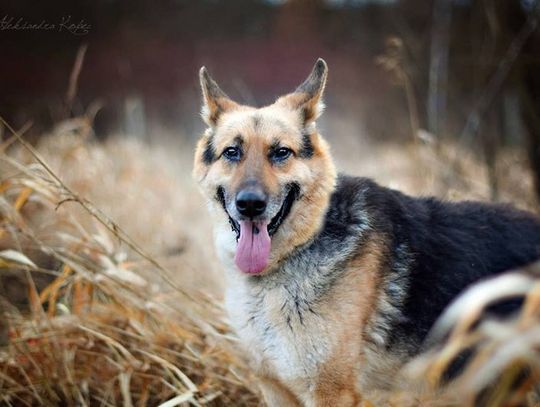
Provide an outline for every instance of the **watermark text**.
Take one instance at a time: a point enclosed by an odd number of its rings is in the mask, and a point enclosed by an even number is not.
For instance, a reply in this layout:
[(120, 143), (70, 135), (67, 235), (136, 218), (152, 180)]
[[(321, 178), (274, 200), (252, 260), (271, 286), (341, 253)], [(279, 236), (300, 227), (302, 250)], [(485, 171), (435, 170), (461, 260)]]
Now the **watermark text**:
[(38, 31), (61, 32), (67, 33), (78, 36), (82, 36), (87, 34), (92, 30), (92, 25), (87, 22), (83, 19), (78, 20), (71, 17), (72, 15), (62, 16), (56, 21), (43, 20), (39, 21), (31, 21), (21, 17), (16, 17), (8, 15), (4, 15), (0, 20), (0, 31)]

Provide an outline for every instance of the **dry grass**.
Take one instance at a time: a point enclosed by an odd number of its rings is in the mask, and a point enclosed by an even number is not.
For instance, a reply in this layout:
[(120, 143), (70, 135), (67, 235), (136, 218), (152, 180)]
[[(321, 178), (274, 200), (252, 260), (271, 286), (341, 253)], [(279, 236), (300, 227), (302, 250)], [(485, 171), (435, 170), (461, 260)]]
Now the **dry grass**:
[[(260, 401), (252, 378), (234, 349), (234, 337), (230, 333), (220, 306), (218, 268), (210, 254), (209, 231), (203, 204), (190, 181), (191, 147), (183, 145), (172, 155), (170, 149), (146, 146), (127, 139), (113, 139), (101, 144), (89, 140), (91, 131), (85, 122), (72, 121), (61, 125), (32, 151), (15, 142), (11, 147), (0, 145), (0, 270), (3, 281), (0, 329), (0, 403), (8, 405), (189, 405), (259, 405)], [(408, 384), (393, 394), (394, 406), (433, 405), (458, 406), (474, 405), (481, 393), (486, 406), (535, 405), (530, 392), (540, 375), (540, 285), (533, 269), (512, 274), (471, 290), (439, 322), (432, 339), (449, 336), (442, 346), (414, 361), (404, 369)], [(355, 173), (375, 177), (379, 182), (413, 193), (434, 193), (447, 198), (486, 198), (490, 196), (481, 163), (455, 146), (444, 146), (436, 152), (429, 144), (406, 148), (386, 145), (370, 146), (350, 139), (338, 144), (336, 153), (340, 167)], [(502, 199), (516, 202), (523, 207), (533, 207), (534, 202), (521, 154), (506, 151), (499, 160)], [(502, 322), (492, 320), (478, 321), (478, 314), (491, 302), (510, 294), (526, 296), (526, 305), (518, 318)], [(456, 354), (475, 344), (479, 350), (463, 374), (448, 386), (439, 390), (440, 377)], [(516, 386), (512, 386), (525, 368), (530, 374)], [(500, 384), (494, 389), (489, 386), (495, 379)]]
[[(129, 166), (130, 158), (114, 155), (108, 164), (104, 152), (117, 153), (114, 145), (108, 147), (84, 145), (76, 134), (59, 132), (39, 146), (39, 154), (51, 158), (65, 157), (61, 163), (51, 163), (55, 167), (72, 163), (73, 156), (87, 164), (66, 174), (73, 178), (78, 171), (80, 185), (76, 193), (59, 179), (25, 150), (19, 149), (10, 155), (2, 154), (0, 189), (0, 268), (9, 285), (17, 278), (24, 281), (24, 300), (16, 293), (19, 309), (4, 300), (2, 304), (4, 344), (0, 354), (0, 399), (6, 405), (156, 405), (162, 403), (170, 406), (188, 402), (197, 405), (255, 405), (257, 398), (245, 369), (232, 350), (228, 329), (217, 300), (187, 283), (180, 286), (173, 274), (131, 240), (128, 234), (79, 194), (85, 188), (111, 188), (125, 197), (123, 211), (136, 203), (121, 178), (127, 171), (113, 166)], [(148, 224), (147, 241), (160, 231), (159, 224), (167, 214), (147, 200), (144, 184), (138, 184), (145, 203), (137, 205), (143, 212), (149, 205), (156, 220)], [(123, 151), (139, 158), (144, 157), (143, 151), (127, 143)], [(138, 213), (143, 227), (149, 213)], [(172, 233), (165, 220), (162, 233)], [(96, 186), (86, 186), (92, 179)], [(156, 188), (154, 172), (152, 187)], [(154, 249), (161, 245), (153, 242)]]

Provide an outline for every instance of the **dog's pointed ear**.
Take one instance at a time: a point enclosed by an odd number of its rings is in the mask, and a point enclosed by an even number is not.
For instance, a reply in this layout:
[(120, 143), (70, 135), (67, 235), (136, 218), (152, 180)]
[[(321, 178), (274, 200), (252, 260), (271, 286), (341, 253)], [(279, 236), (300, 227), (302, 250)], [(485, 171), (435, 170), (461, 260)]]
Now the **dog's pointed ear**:
[(219, 87), (215, 81), (211, 77), (208, 73), (207, 69), (203, 66), (200, 70), (199, 75), (200, 82), (203, 98), (203, 103), (201, 113), (203, 119), (209, 126), (214, 127), (217, 123), (221, 114), (227, 111), (235, 108), (238, 105), (230, 99)]
[(307, 78), (294, 92), (279, 99), (276, 103), (281, 103), (300, 112), (304, 127), (305, 126), (315, 121), (321, 114), (324, 109), (324, 104), (322, 100), (322, 96), (326, 83), (328, 72), (328, 68), (326, 62), (320, 57), (316, 62), (310, 74)]

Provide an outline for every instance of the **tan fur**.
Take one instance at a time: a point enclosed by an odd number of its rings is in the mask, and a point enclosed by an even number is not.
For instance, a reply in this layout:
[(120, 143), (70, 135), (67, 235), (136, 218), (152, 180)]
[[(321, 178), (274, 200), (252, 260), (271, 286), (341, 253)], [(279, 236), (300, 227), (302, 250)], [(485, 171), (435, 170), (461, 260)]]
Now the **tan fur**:
[(351, 263), (347, 274), (336, 287), (331, 303), (326, 304), (329, 313), (328, 320), (336, 321), (335, 325), (338, 347), (321, 370), (316, 392), (316, 406), (358, 406), (361, 400), (360, 389), (358, 384), (364, 363), (363, 356), (363, 328), (373, 314), (379, 293), (381, 261), (385, 250), (382, 244), (378, 238), (372, 238), (361, 255)]
[[(285, 184), (295, 181), (301, 185), (302, 194), (272, 239), (269, 263), (266, 270), (271, 270), (295, 248), (307, 242), (320, 230), (336, 180), (336, 173), (327, 143), (318, 133), (314, 122), (322, 110), (321, 96), (326, 76), (326, 66), (318, 62), (311, 75), (297, 92), (284, 96), (271, 105), (258, 109), (237, 104), (223, 99), (224, 95), (205, 71), (201, 70), (201, 83), (205, 100), (203, 115), (210, 127), (198, 143), (195, 154), (194, 175), (206, 196), (216, 219), (216, 244), (226, 272), (227, 286), (227, 307), (231, 321), (242, 341), (253, 368), (261, 377), (261, 385), (267, 404), (271, 406), (357, 406), (362, 402), (361, 391), (363, 371), (376, 370), (377, 366), (367, 367), (366, 360), (377, 365), (377, 354), (366, 354), (365, 336), (381, 297), (382, 270), (385, 251), (383, 236), (372, 236), (327, 294), (302, 320), (292, 319), (284, 324), (283, 309), (286, 293), (280, 288), (269, 288), (258, 306), (267, 323), (275, 332), (268, 347), (260, 342), (260, 332), (249, 323), (250, 316), (245, 305), (258, 294), (247, 278), (235, 266), (233, 260), (236, 243), (220, 204), (215, 198), (217, 186), (225, 186), (234, 195), (247, 179), (256, 178), (270, 194), (279, 194)], [(267, 159), (270, 146), (277, 141), (298, 153), (302, 147), (302, 134), (309, 134), (314, 154), (306, 160), (295, 156), (280, 165), (274, 165)], [(210, 139), (217, 156), (240, 136), (243, 141), (244, 159), (233, 164), (217, 157), (211, 164), (202, 159)]]
[(260, 376), (260, 385), (266, 404), (270, 406), (279, 406), (300, 407), (302, 404), (294, 394), (289, 390), (287, 386), (274, 377), (268, 377)]

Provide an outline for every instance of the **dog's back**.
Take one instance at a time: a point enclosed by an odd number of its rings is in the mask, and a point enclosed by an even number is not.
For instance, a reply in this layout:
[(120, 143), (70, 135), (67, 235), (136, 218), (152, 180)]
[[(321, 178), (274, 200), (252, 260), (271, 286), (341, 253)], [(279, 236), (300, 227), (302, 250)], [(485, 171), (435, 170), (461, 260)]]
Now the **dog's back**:
[(400, 293), (400, 317), (388, 322), (389, 336), (388, 347), (407, 344), (413, 350), (419, 348), (433, 324), (448, 304), (472, 283), (506, 271), (526, 265), (540, 258), (540, 220), (528, 213), (508, 206), (471, 202), (445, 202), (432, 198), (414, 198), (380, 186), (367, 179), (341, 176), (338, 188), (348, 191), (357, 190), (365, 204), (365, 211), (372, 223), (371, 228), (384, 234), (388, 250), (388, 264), (394, 264), (384, 272), (395, 276), (387, 290), (388, 298), (393, 299), (393, 285), (407, 286), (406, 294)]

